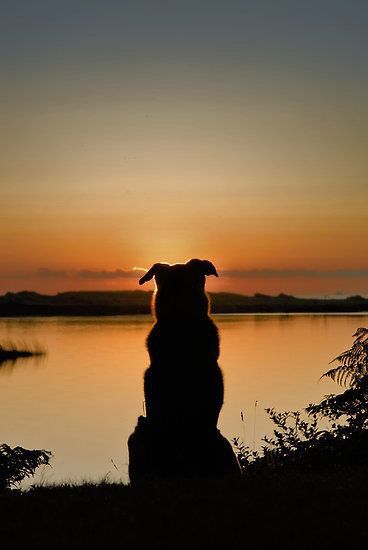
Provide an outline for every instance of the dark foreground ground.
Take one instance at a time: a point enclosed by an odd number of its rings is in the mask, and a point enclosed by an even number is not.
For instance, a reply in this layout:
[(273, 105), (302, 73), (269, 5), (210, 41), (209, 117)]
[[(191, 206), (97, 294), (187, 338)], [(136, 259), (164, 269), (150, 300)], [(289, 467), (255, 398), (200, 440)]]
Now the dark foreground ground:
[(328, 472), (304, 473), (291, 472), (280, 474), (254, 475), (248, 479), (225, 481), (178, 482), (136, 488), (115, 484), (109, 484), (37, 488), (25, 493), (9, 493), (0, 495), (0, 534), (1, 548), (51, 548), (108, 548), (180, 550), (185, 549), (297, 548), (368, 548), (368, 466), (356, 468), (343, 468)]

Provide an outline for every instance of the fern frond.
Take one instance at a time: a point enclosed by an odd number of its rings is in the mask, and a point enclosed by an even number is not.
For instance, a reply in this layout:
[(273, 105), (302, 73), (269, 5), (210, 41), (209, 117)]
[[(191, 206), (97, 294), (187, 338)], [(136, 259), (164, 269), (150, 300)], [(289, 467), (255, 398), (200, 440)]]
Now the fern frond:
[(368, 329), (360, 326), (353, 335), (355, 339), (351, 348), (343, 352), (332, 360), (330, 363), (339, 362), (339, 366), (331, 369), (322, 375), (322, 378), (326, 377), (331, 379), (340, 385), (354, 387), (368, 372)]

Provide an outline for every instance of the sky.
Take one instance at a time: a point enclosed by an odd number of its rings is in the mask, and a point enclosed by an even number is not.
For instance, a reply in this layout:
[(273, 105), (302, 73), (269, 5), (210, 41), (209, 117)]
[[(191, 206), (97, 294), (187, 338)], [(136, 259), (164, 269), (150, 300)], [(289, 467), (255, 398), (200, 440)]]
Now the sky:
[(182, 262), (194, 257), (212, 260), (221, 275), (208, 281), (209, 291), (288, 293), (299, 295), (368, 295), (368, 177), (367, 157), (368, 87), (368, 3), (364, 0), (277, 1), (271, 0), (185, 0), (103, 0), (2, 0), (0, 24), (0, 75), (1, 81), (0, 132), (0, 293), (27, 289), (48, 293), (67, 290), (138, 288), (137, 277), (155, 261)]

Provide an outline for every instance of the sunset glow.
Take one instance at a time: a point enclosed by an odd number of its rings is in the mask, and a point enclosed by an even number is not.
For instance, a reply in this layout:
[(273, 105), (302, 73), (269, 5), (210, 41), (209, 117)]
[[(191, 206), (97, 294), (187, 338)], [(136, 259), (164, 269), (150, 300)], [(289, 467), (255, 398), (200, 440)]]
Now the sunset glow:
[(0, 182), (2, 199), (0, 292), (28, 290), (50, 293), (73, 289), (137, 289), (139, 270), (159, 261), (182, 262), (194, 257), (211, 259), (220, 273), (220, 279), (208, 281), (210, 291), (285, 293), (301, 295), (368, 294), (367, 224), (367, 62), (362, 52), (367, 45), (366, 8), (359, 2), (289, 3), (281, 18), (276, 2), (212, 2), (210, 18), (205, 3), (139, 3), (111, 2), (107, 18), (103, 4), (76, 2), (72, 25), (66, 8), (38, 0), (7, 8), (2, 15), (2, 49), (4, 54), (1, 115), (3, 132)]

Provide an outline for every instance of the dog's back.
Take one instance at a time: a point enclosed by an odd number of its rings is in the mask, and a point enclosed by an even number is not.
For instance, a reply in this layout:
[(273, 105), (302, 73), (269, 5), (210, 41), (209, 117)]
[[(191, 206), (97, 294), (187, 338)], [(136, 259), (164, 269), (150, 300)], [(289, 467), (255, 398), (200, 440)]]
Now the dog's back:
[(169, 429), (191, 430), (216, 429), (217, 421), (223, 402), (223, 383), (222, 374), (217, 362), (219, 354), (219, 340), (217, 328), (209, 316), (209, 302), (205, 290), (205, 274), (218, 275), (210, 261), (192, 260), (186, 264), (178, 264), (170, 266), (160, 264), (155, 270), (157, 290), (153, 299), (152, 307), (156, 322), (147, 339), (147, 346), (151, 363), (145, 374), (144, 384), (147, 418), (159, 423)]
[(223, 380), (221, 371), (217, 363), (218, 351), (218, 339), (216, 325), (210, 319), (192, 323), (188, 325), (184, 323), (156, 323), (147, 339), (147, 345), (151, 359), (151, 363), (145, 374), (144, 383), (147, 417), (158, 422), (169, 429), (178, 428), (182, 431), (188, 429), (192, 430), (215, 429), (220, 411), (223, 403)]
[[(205, 290), (205, 275), (217, 275), (215, 267), (209, 261), (193, 259), (185, 264), (156, 264), (140, 279), (140, 285), (155, 277), (156, 291), (153, 298), (152, 309), (156, 322), (147, 339), (147, 347), (150, 358), (150, 367), (145, 371), (144, 388), (146, 407), (146, 418), (142, 417), (129, 440), (131, 480), (147, 477), (181, 475), (222, 475), (239, 473), (238, 465), (230, 445), (217, 429), (218, 418), (223, 402), (224, 387), (222, 374), (217, 362), (219, 355), (219, 339), (217, 327), (209, 317), (209, 302)], [(207, 457), (211, 455), (211, 462)]]

